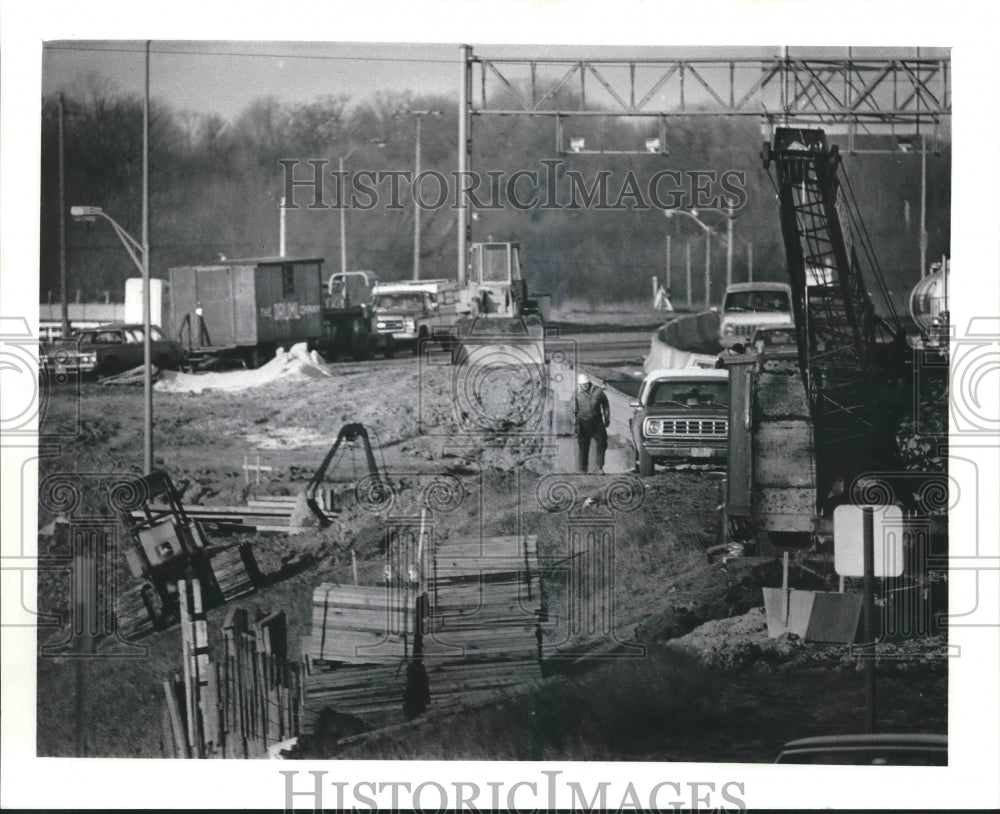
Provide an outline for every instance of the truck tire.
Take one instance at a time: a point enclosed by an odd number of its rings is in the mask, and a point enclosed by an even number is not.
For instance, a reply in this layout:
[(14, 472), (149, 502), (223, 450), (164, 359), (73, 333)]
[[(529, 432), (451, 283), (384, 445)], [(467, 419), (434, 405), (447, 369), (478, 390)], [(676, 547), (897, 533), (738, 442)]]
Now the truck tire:
[(383, 356), (387, 359), (391, 359), (395, 357), (397, 348), (394, 338), (390, 335), (389, 335), (386, 340), (383, 347)]
[(357, 320), (351, 325), (351, 352), (352, 358), (356, 361), (364, 361), (372, 359), (374, 356), (375, 340), (365, 325), (361, 321)]
[(654, 462), (651, 456), (640, 446), (638, 452), (639, 474), (642, 476), (652, 476), (654, 473)]

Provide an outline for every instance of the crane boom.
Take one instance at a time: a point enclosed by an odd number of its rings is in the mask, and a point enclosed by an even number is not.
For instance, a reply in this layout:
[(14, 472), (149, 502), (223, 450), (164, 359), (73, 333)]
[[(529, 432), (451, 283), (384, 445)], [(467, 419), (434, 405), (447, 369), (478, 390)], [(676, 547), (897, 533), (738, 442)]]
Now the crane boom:
[(778, 128), (772, 145), (765, 144), (763, 155), (765, 168), (773, 164), (796, 323), (799, 362), (814, 424), (817, 490), (820, 501), (832, 490), (845, 487), (864, 471), (893, 465), (897, 454), (891, 429), (899, 400), (885, 390), (902, 387), (900, 370), (906, 355), (905, 335), (893, 314), (893, 326), (877, 313), (867, 289), (858, 254), (859, 244), (872, 266), (870, 273), (885, 292), (873, 253), (865, 246), (864, 226), (840, 178), (841, 157), (836, 146), (830, 147), (822, 129)]

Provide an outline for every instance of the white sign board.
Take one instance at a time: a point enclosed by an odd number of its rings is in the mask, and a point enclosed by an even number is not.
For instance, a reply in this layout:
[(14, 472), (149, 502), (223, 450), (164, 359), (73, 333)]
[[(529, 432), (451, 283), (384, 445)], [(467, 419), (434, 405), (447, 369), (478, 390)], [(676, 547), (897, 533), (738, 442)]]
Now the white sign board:
[(834, 564), (836, 572), (843, 577), (864, 577), (863, 515), (865, 509), (872, 509), (873, 519), (874, 577), (894, 577), (903, 574), (903, 545), (904, 527), (902, 511), (898, 506), (890, 505), (842, 505), (835, 508), (833, 516), (834, 542)]

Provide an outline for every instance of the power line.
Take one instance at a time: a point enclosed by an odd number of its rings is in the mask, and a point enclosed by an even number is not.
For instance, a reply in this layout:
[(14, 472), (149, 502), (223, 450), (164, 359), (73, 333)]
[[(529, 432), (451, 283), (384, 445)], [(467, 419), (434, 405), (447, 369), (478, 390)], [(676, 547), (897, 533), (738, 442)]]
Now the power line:
[[(179, 50), (164, 48), (153, 48), (150, 53), (168, 55), (239, 57), (291, 59), (361, 62), (413, 63), (453, 65), (461, 60), (457, 59), (450, 59), (362, 56), (348, 56), (301, 54), (273, 52), (261, 53), (241, 51)], [(62, 51), (95, 52), (140, 54), (145, 52), (144, 49), (118, 47), (90, 47), (66, 45), (45, 45), (43, 49), (51, 52)]]

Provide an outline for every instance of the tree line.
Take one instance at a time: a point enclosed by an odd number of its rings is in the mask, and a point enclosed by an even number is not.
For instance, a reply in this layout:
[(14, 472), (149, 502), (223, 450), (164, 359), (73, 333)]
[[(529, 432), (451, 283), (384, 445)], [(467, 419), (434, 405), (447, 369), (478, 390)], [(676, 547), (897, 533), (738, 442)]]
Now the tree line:
[[(726, 215), (705, 205), (735, 201), (734, 279), (745, 279), (751, 258), (756, 279), (783, 279), (784, 259), (774, 188), (758, 156), (764, 139), (756, 121), (703, 117), (667, 119), (666, 154), (558, 154), (553, 117), (472, 117), (473, 169), (481, 175), (472, 239), (519, 240), (532, 289), (592, 303), (648, 298), (653, 274), (665, 279), (670, 248), (671, 294), (683, 303), (688, 256), (692, 266), (692, 300), (702, 302), (706, 244), (710, 244), (712, 298), (717, 303), (724, 284)], [(150, 265), (153, 276), (166, 277), (173, 266), (278, 254), (280, 199), (286, 191), (286, 163), (293, 162), (297, 180), (311, 175), (309, 161), (324, 162), (324, 195), (335, 205), (342, 191), (356, 194), (345, 216), (349, 268), (375, 270), (383, 281), (411, 276), (414, 208), (408, 180), (398, 174), (414, 170), (415, 118), (401, 111), (421, 109), (441, 112), (423, 119), (421, 145), (422, 199), (429, 204), (439, 197), (437, 173), (451, 185), (448, 203), (421, 212), (421, 276), (455, 276), (457, 214), (451, 205), (457, 184), (457, 104), (448, 98), (386, 92), (364, 100), (328, 95), (303, 104), (267, 97), (256, 100), (230, 121), (216, 115), (173, 110), (153, 99), (150, 116)], [(142, 100), (92, 78), (63, 100), (66, 205), (99, 205), (136, 238), (141, 233)], [(890, 288), (906, 290), (917, 280), (920, 188), (918, 155), (845, 156), (845, 166)], [(108, 224), (67, 222), (69, 290), (111, 291), (117, 300), (136, 269)], [(40, 296), (42, 301), (59, 292), (58, 97), (42, 100)], [(300, 185), (294, 190), (297, 207), (286, 211), (286, 255), (325, 257), (330, 272), (340, 269), (339, 210), (334, 206), (312, 207), (312, 191)], [(928, 260), (949, 252), (950, 144), (928, 160), (927, 191)], [(587, 150), (642, 150), (644, 126), (619, 118), (564, 119), (566, 134), (585, 139)], [(701, 207), (698, 217), (715, 230), (709, 238), (690, 218), (666, 218), (657, 204)], [(350, 152), (344, 170), (351, 175), (343, 190), (333, 172)], [(565, 110), (577, 106), (569, 94), (552, 102)], [(394, 202), (389, 194), (394, 172), (399, 196)], [(377, 196), (358, 194), (365, 181)]]

